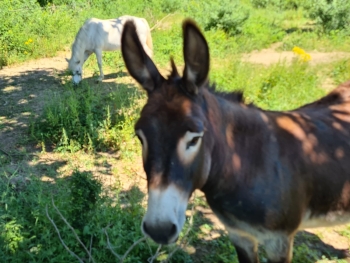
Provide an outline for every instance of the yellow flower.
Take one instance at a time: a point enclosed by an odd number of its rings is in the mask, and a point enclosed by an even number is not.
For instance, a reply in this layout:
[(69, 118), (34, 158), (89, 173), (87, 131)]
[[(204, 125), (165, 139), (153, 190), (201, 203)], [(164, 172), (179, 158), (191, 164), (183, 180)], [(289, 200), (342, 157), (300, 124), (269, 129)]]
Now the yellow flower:
[(298, 56), (301, 61), (306, 62), (310, 60), (311, 60), (311, 55), (307, 53), (302, 49), (300, 47), (294, 46), (292, 50), (297, 56), (298, 54)]
[(28, 43), (32, 43), (34, 41), (30, 38), (29, 37)]
[(27, 40), (25, 43), (25, 45), (28, 45), (29, 44)]
[(24, 51), (24, 54), (28, 54), (28, 52), (26, 51)]

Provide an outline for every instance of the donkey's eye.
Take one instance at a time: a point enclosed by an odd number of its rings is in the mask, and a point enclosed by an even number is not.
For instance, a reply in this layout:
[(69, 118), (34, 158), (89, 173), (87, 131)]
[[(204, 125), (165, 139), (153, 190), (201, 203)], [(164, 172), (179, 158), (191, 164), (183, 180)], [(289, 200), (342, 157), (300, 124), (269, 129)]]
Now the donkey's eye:
[(188, 148), (195, 146), (198, 142), (201, 137), (202, 136), (196, 136), (194, 137), (193, 137), (191, 141), (187, 142), (186, 149), (190, 149)]

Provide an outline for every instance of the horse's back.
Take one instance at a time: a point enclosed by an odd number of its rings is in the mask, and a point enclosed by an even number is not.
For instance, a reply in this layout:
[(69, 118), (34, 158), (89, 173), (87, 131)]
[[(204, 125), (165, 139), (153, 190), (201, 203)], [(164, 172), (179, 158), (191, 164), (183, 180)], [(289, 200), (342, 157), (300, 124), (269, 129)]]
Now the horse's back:
[(121, 36), (124, 25), (126, 21), (132, 20), (135, 24), (139, 38), (146, 52), (150, 56), (152, 56), (153, 45), (149, 26), (147, 20), (143, 18), (128, 15), (124, 15), (117, 18), (109, 19), (104, 20), (92, 17), (86, 20), (83, 25), (80, 31), (84, 31), (84, 34), (78, 33), (76, 37), (81, 39), (85, 44), (86, 50), (95, 51), (93, 50), (100, 49), (106, 51), (112, 51), (119, 50), (121, 45)]
[(136, 27), (139, 38), (143, 47), (148, 55), (151, 57), (153, 56), (153, 44), (151, 34), (151, 30), (147, 21), (145, 18), (138, 17), (127, 15), (125, 15), (118, 18), (122, 23), (124, 25), (125, 22), (131, 20), (133, 21)]

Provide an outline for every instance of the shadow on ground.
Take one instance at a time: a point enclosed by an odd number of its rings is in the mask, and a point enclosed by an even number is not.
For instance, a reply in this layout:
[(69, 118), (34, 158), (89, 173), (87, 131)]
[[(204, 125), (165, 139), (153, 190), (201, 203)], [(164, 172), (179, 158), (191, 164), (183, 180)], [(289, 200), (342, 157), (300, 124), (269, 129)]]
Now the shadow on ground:
[[(44, 150), (48, 153), (52, 153), (55, 148), (54, 143), (47, 143), (44, 145), (33, 139), (29, 124), (35, 122), (42, 117), (43, 110), (49, 96), (53, 94), (63, 94), (68, 88), (72, 89), (71, 78), (66, 70), (57, 70), (53, 68), (47, 68), (45, 69), (36, 69), (12, 71), (10, 69), (0, 70), (0, 167), (2, 167), (3, 172), (8, 174), (13, 172), (13, 166), (19, 166), (18, 171), (24, 171), (28, 176), (34, 174), (40, 177), (48, 177), (52, 179), (59, 175), (59, 170), (68, 164), (66, 160), (55, 160), (50, 157), (39, 155)], [(92, 93), (96, 92), (103, 93), (108, 97), (113, 96), (109, 94), (123, 94), (122, 101), (124, 107), (130, 107), (133, 101), (127, 99), (129, 94), (138, 90), (133, 84), (125, 84), (125, 80), (121, 81), (119, 80), (128, 75), (124, 72), (120, 71), (115, 73), (107, 74), (106, 79), (115, 79), (115, 82), (108, 82), (96, 83), (94, 77), (87, 78), (82, 81), (83, 85), (89, 85)], [(115, 159), (118, 153), (106, 150), (103, 157), (106, 159), (101, 165), (96, 160), (95, 164), (99, 164), (106, 174), (110, 176), (113, 168), (111, 163), (108, 162), (108, 155)], [(79, 90), (82, 86), (73, 87), (80, 93), (85, 90)], [(101, 158), (98, 152), (95, 158)]]

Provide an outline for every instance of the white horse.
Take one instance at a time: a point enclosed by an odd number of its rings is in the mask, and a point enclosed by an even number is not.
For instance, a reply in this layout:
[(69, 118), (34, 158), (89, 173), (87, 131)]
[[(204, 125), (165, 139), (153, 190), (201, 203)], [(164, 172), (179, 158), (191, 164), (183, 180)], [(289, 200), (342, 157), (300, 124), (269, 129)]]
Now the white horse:
[(153, 57), (153, 47), (150, 28), (146, 19), (132, 16), (125, 15), (115, 19), (103, 20), (95, 18), (88, 19), (80, 29), (77, 34), (74, 42), (72, 46), (72, 54), (70, 59), (66, 59), (68, 63), (69, 68), (72, 72), (73, 76), (73, 83), (78, 84), (82, 79), (82, 69), (85, 62), (92, 53), (95, 53), (99, 67), (100, 75), (97, 81), (102, 81), (104, 77), (102, 66), (102, 51), (111, 51), (120, 50), (121, 46), (121, 38), (123, 27), (126, 21), (131, 20), (135, 23), (140, 41), (145, 51), (149, 57)]

